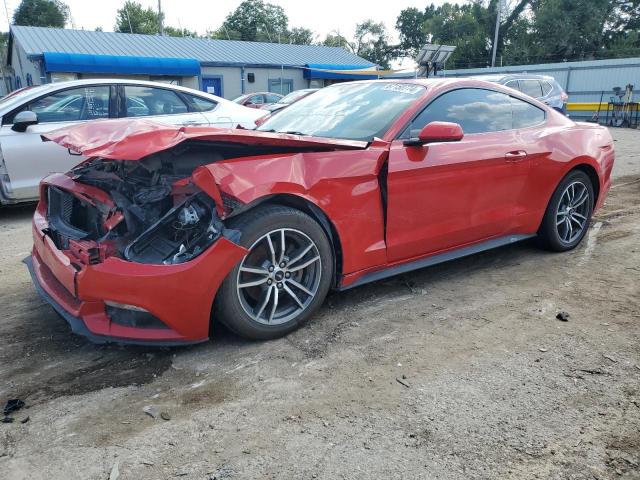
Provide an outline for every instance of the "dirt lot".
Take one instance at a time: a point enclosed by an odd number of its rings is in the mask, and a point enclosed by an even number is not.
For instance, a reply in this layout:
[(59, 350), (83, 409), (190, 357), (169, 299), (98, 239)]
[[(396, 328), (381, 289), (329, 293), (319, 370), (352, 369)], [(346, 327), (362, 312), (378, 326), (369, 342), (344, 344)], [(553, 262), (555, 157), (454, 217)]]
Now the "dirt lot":
[[(31, 206), (0, 210), (0, 402), (21, 397), (29, 407), (14, 414), (15, 423), (0, 425), (0, 479), (101, 479), (114, 478), (138, 480), (175, 478), (198, 479), (587, 479), (640, 478), (640, 152), (640, 131), (614, 130), (618, 154), (615, 185), (581, 247), (566, 255), (539, 251), (532, 242), (514, 245), (346, 292), (332, 294), (318, 316), (304, 328), (278, 341), (250, 344), (220, 329), (212, 342), (192, 348), (156, 350), (94, 345), (70, 334), (67, 325), (36, 295), (21, 259), (29, 253)], [(146, 405), (169, 414), (171, 420), (153, 419), (142, 411)], [(571, 314), (568, 323), (555, 319), (560, 310)]]

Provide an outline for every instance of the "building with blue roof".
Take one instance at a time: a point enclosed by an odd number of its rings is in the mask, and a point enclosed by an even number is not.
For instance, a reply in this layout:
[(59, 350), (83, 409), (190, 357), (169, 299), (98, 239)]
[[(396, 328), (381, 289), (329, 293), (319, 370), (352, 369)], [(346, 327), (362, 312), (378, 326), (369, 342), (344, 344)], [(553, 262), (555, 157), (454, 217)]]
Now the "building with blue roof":
[(298, 45), (120, 33), (22, 26), (11, 26), (9, 39), (7, 61), (12, 89), (58, 81), (88, 78), (127, 78), (176, 83), (188, 87), (198, 89), (231, 99), (246, 93), (265, 91), (286, 94), (294, 90), (305, 88), (319, 88), (331, 83), (364, 77), (335, 71), (376, 67), (372, 63), (342, 48), (312, 45)]

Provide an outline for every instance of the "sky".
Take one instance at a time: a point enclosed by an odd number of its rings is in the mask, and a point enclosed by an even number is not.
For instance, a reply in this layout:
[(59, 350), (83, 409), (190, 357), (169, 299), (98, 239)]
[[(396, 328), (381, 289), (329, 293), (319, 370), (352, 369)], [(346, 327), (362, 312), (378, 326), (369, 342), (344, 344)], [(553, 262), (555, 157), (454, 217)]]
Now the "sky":
[[(321, 38), (333, 31), (338, 31), (348, 38), (352, 36), (356, 23), (368, 18), (384, 22), (392, 38), (397, 40), (397, 34), (394, 27), (396, 19), (402, 9), (409, 7), (415, 7), (422, 9), (429, 3), (443, 4), (444, 0), (399, 0), (393, 1), (367, 0), (318, 0), (314, 2), (299, 0), (266, 0), (283, 7), (289, 19), (289, 27), (305, 27), (311, 29)], [(201, 34), (219, 27), (227, 15), (237, 7), (242, 0), (162, 0), (162, 5), (165, 16), (165, 24), (194, 30)], [(93, 30), (97, 27), (102, 27), (104, 31), (113, 31), (117, 9), (123, 4), (125, 0), (63, 0), (70, 8), (75, 28)], [(8, 17), (11, 18), (21, 0), (5, 0), (8, 12)], [(157, 8), (157, 0), (136, 0), (145, 6)], [(7, 31), (7, 15), (1, 15), (3, 26), (2, 31)], [(0, 9), (4, 10), (4, 6), (0, 3)]]

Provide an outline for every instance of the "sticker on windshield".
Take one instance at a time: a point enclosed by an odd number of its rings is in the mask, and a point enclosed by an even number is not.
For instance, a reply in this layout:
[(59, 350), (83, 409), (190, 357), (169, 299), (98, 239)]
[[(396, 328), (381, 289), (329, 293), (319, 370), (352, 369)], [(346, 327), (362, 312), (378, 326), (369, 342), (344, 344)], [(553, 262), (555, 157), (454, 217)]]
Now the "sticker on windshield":
[(411, 94), (415, 94), (421, 91), (422, 87), (418, 85), (415, 85), (403, 83), (386, 83), (382, 88), (382, 90), (392, 91), (400, 93)]

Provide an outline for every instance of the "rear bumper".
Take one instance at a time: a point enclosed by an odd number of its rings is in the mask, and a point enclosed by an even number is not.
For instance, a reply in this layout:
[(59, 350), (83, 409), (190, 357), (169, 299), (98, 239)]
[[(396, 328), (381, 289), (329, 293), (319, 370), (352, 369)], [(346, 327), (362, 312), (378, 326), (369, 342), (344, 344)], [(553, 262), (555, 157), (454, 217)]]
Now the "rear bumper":
[[(113, 342), (127, 344), (170, 346), (198, 343), (208, 341), (212, 302), (219, 286), (232, 268), (246, 253), (245, 249), (222, 237), (199, 256), (188, 262), (177, 265), (153, 265), (130, 262), (114, 257), (109, 257), (99, 264), (89, 265), (80, 264), (68, 251), (59, 251), (43, 231), (47, 222), (36, 210), (33, 227), (34, 245), (31, 257), (26, 262), (36, 288), (40, 294), (69, 324), (73, 332), (84, 336), (96, 343)], [(107, 314), (105, 300), (145, 309), (163, 323), (167, 328), (143, 328), (126, 326), (113, 322)]]

